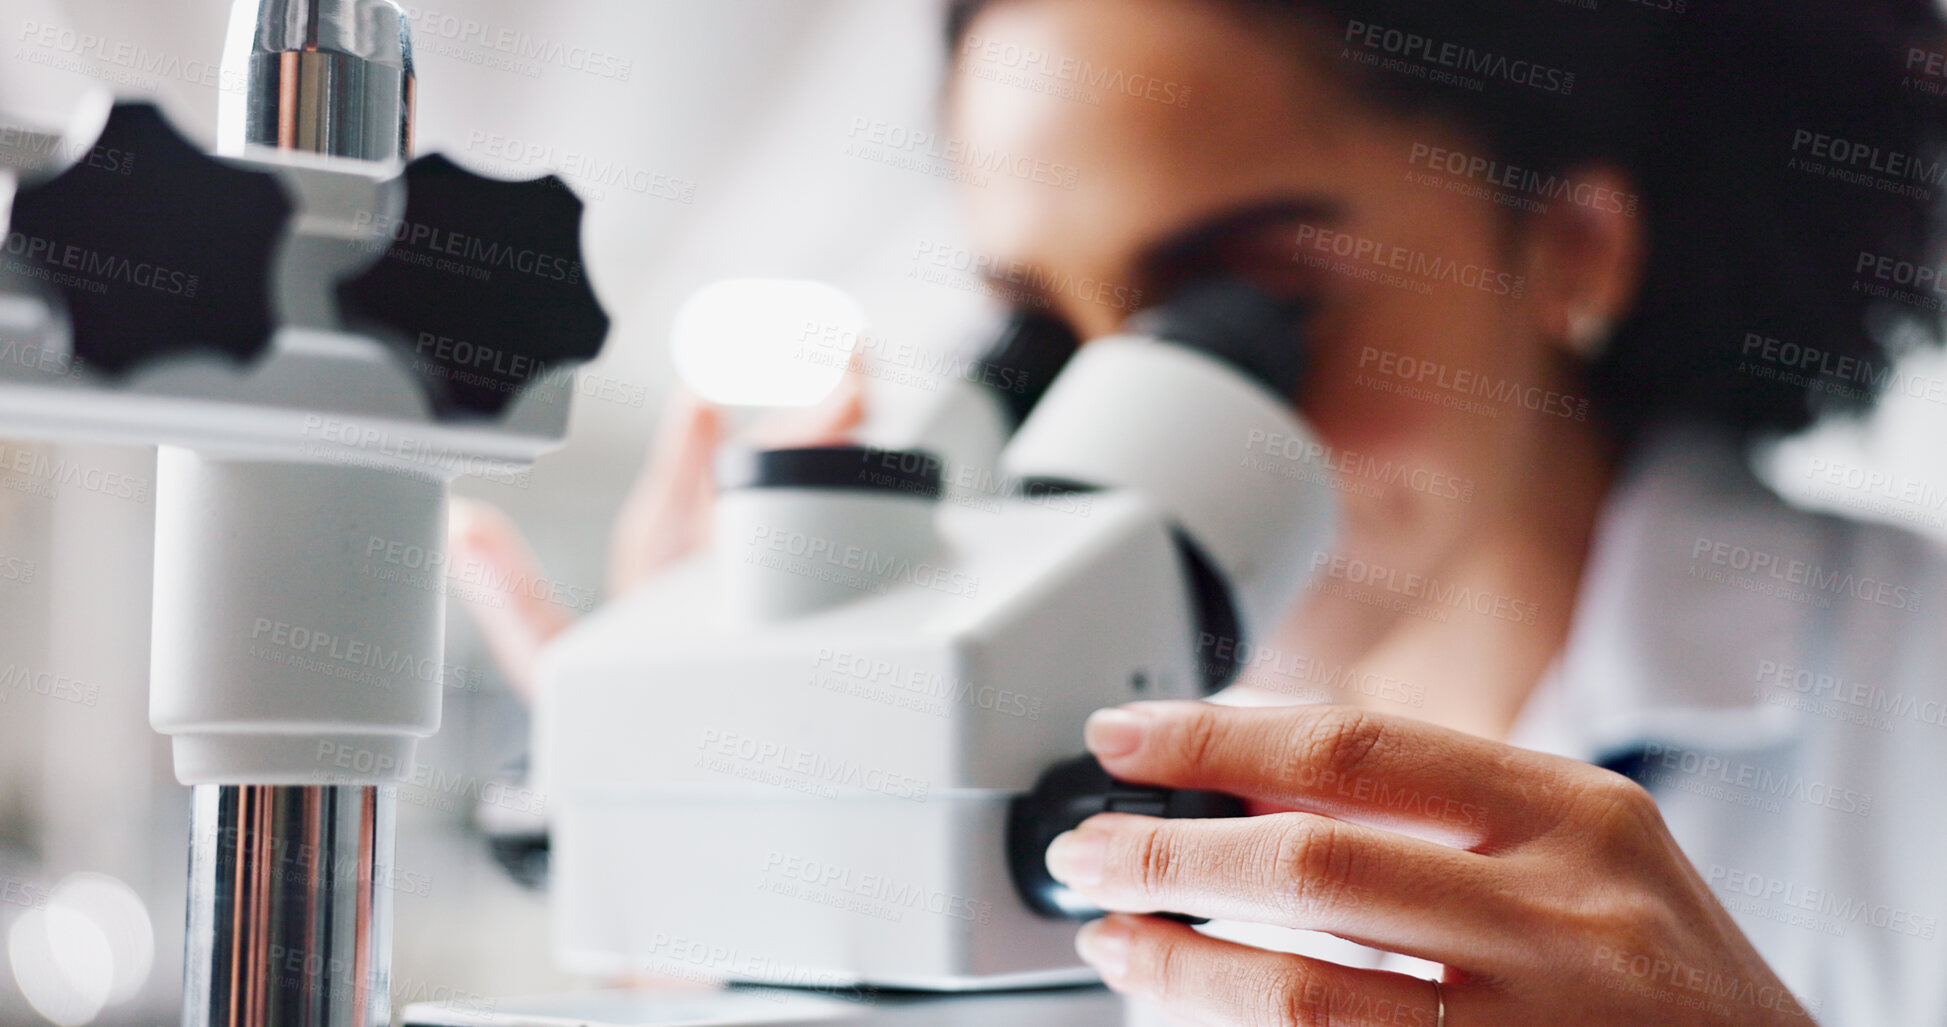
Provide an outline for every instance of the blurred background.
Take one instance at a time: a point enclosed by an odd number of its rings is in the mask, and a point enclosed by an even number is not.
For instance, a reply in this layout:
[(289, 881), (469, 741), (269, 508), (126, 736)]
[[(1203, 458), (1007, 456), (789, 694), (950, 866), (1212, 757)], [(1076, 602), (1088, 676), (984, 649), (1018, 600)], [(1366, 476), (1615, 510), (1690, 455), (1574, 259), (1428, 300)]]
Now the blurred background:
[[(498, 503), (521, 524), (561, 593), (600, 595), (610, 519), (640, 467), (672, 381), (667, 334), (678, 305), (703, 285), (739, 277), (811, 278), (837, 284), (864, 307), (872, 334), (891, 344), (964, 351), (995, 315), (971, 275), (928, 273), (920, 255), (958, 244), (953, 188), (938, 166), (882, 163), (868, 133), (932, 131), (943, 53), (935, 0), (434, 0), (408, 6), (417, 43), (419, 153), (441, 152), (479, 171), (515, 178), (557, 171), (587, 201), (586, 264), (615, 325), (603, 359), (583, 370), (568, 443), (512, 485), (463, 479), (458, 493)], [(171, 778), (167, 743), (148, 728), (146, 692), (154, 453), (0, 440), (0, 1024), (172, 1024), (176, 1017), (189, 793)], [(505, 996), (574, 987), (549, 961), (544, 902), (498, 869), (479, 834), (481, 785), (506, 773), (525, 748), (526, 718), (465, 617), (452, 610), (448, 662), (475, 671), (447, 690), (443, 730), (420, 750), (440, 783), (401, 788), (394, 1002)], [(226, 0), (0, 0), (0, 107), (54, 125), (87, 89), (156, 97), (181, 128), (209, 145), (214, 137)], [(1828, 425), (1769, 454), (1764, 465), (1782, 490), (1804, 502), (1947, 536), (1947, 387), (1894, 395), (1870, 421)], [(1887, 475), (1891, 490), (1821, 489), (1815, 469), (1842, 465)], [(871, 407), (923, 400), (910, 384), (868, 380)], [(1905, 372), (1935, 384), (1947, 378), (1947, 362), (1931, 354)], [(113, 952), (114, 981), (89, 981), (104, 945)]]

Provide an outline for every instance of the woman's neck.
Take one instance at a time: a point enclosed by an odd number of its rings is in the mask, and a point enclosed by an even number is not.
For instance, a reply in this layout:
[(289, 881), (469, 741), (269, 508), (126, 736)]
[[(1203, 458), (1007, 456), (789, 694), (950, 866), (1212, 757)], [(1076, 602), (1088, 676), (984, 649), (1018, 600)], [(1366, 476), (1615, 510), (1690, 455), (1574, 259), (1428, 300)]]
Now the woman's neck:
[(1342, 589), (1320, 589), (1293, 615), (1276, 650), (1294, 656), (1282, 674), (1247, 674), (1243, 683), (1255, 692), (1316, 695), (1324, 685), (1335, 702), (1409, 716), (1492, 739), (1505, 739), (1532, 693), (1567, 642), (1597, 520), (1611, 479), (1610, 464), (1602, 439), (1592, 429), (1562, 432), (1536, 451), (1527, 474), (1495, 500), (1496, 506), (1425, 577), (1426, 591), (1405, 604), (1362, 603)]

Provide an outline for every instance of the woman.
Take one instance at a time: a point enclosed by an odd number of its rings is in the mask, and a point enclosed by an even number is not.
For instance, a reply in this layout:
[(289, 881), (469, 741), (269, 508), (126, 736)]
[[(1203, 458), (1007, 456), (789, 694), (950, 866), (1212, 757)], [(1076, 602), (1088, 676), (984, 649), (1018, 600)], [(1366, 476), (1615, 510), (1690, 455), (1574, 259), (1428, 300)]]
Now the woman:
[[(1049, 287), (1032, 297), (1089, 337), (1109, 332), (1128, 312), (1063, 282), (1111, 283), (1147, 298), (1219, 271), (1316, 304), (1301, 409), (1332, 450), (1312, 456), (1339, 475), (1348, 527), (1282, 637), (1248, 654), (1245, 686), (1272, 708), (1152, 703), (1097, 714), (1086, 742), (1118, 777), (1246, 795), (1264, 815), (1235, 821), (1171, 822), (1105, 814), (1055, 842), (1050, 869), (1115, 914), (1082, 930), (1078, 947), (1109, 984), (1192, 1022), (1325, 1024), (1947, 1024), (1946, 884), (1930, 865), (1947, 837), (1934, 820), (1947, 750), (1932, 734), (1947, 693), (1947, 631), (1933, 596), (1947, 581), (1940, 558), (1903, 534), (1791, 510), (1748, 475), (1745, 449), (1883, 385), (1893, 339), (1931, 325), (1932, 214), (1942, 25), (1927, 0), (1851, 2), (1212, 0), (961, 0), (953, 6), (947, 122), (964, 151), (1075, 169), (1071, 181), (997, 173), (966, 196), (977, 250)], [(657, 539), (694, 537), (714, 419), (689, 408), (625, 523), (658, 525)], [(1224, 939), (1140, 913), (1159, 909), (1339, 936), (1358, 947), (1223, 928)], [(512, 535), (484, 515), (462, 534), (480, 552), (521, 560)], [(496, 642), (515, 661), (555, 625), (516, 617)], [(624, 581), (666, 558), (625, 544)], [(812, 434), (843, 430), (856, 401), (845, 396)], [(1402, 956), (1441, 964), (1438, 984), (1402, 971)]]

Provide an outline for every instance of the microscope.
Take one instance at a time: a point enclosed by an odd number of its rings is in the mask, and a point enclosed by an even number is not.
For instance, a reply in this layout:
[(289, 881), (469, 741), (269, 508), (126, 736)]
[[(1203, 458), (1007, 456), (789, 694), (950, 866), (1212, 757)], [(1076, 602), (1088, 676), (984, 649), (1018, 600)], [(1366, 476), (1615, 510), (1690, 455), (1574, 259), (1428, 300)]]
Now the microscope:
[[(1118, 1022), (1121, 1008), (1072, 953), (1073, 921), (1097, 913), (1047, 876), (1041, 857), (1051, 837), (1099, 810), (1205, 817), (1239, 812), (1222, 798), (1118, 783), (1076, 751), (1087, 714), (1129, 700), (1198, 698), (1222, 687), (1295, 598), (1336, 520), (1333, 496), (1304, 465), (1282, 473), (1246, 456), (1268, 439), (1295, 453), (1312, 437), (1291, 404), (1303, 373), (1304, 311), (1233, 280), (1191, 283), (1111, 336), (1081, 344), (1051, 317), (1017, 317), (976, 374), (946, 386), (926, 417), (853, 446), (724, 453), (712, 547), (577, 624), (544, 654), (531, 787), (548, 798), (554, 949), (564, 967), (590, 975), (736, 984), (728, 991), (637, 990), (403, 1010), (420, 1027), (694, 1024), (1066, 1024)], [(472, 176), (437, 155), (411, 160), (414, 78), (406, 21), (391, 0), (237, 0), (230, 23), (217, 157), (184, 141), (153, 106), (121, 103), (62, 133), (17, 133), (19, 181), (0, 270), (0, 342), (38, 348), (47, 359), (0, 365), (0, 433), (159, 446), (151, 714), (194, 798), (183, 1023), (197, 1027), (370, 1027), (387, 1022), (394, 785), (439, 719), (442, 596), (388, 576), (373, 547), (443, 548), (445, 484), (458, 474), (513, 475), (563, 436), (569, 396), (558, 370), (595, 356), (608, 326), (579, 262), (580, 203), (556, 179), (508, 183)]]
[(1335, 527), (1335, 500), (1303, 466), (1281, 475), (1243, 456), (1264, 439), (1311, 440), (1292, 405), (1302, 374), (1304, 311), (1235, 280), (1191, 283), (1111, 336), (1080, 345), (1047, 316), (1019, 316), (986, 360), (901, 439), (865, 445), (723, 453), (710, 549), (579, 622), (544, 653), (536, 718), (534, 788), (548, 796), (551, 902), (556, 957), (573, 972), (739, 982), (715, 1002), (624, 992), (498, 1004), (493, 1017), (409, 1008), (409, 1024), (1121, 1023), (1120, 1006), (1073, 952), (1074, 920), (1100, 914), (1046, 874), (1046, 843), (1092, 813), (1113, 810), (1168, 816), (1241, 815), (1234, 799), (1117, 783), (1077, 750), (1088, 713), (1132, 700), (1202, 698), (1235, 676), (1234, 659), (1286, 612)]
[(581, 271), (579, 201), (555, 178), (510, 183), (474, 176), (438, 155), (411, 160), (415, 79), (406, 16), (391, 0), (236, 0), (225, 45), (218, 156), (205, 155), (149, 103), (95, 104), (68, 130), (9, 132), (12, 197), (0, 267), (0, 342), (40, 356), (0, 368), (0, 434), (158, 447), (151, 723), (171, 736), (176, 777), (194, 788), (182, 1023), (196, 1027), (371, 1027), (388, 1023), (395, 786), (412, 766), (415, 742), (438, 728), (442, 690), (443, 593), (395, 579), (372, 544), (444, 550), (446, 484), (459, 474), (514, 475), (564, 435), (570, 390), (558, 372), (596, 355), (609, 324)]

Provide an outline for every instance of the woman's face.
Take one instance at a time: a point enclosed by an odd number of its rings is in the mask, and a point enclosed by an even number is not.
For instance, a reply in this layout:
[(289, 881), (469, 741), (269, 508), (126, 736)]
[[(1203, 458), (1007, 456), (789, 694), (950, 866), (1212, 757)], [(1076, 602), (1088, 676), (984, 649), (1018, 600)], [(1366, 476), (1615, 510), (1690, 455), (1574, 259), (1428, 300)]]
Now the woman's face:
[[(1049, 304), (1086, 338), (1109, 332), (1139, 304), (1156, 301), (1175, 283), (1213, 270), (1237, 273), (1284, 293), (1308, 296), (1318, 312), (1306, 339), (1313, 371), (1299, 398), (1304, 414), (1333, 451), (1317, 461), (1338, 470), (1348, 523), (1339, 551), (1406, 573), (1439, 574), (1484, 527), (1507, 524), (1514, 504), (1535, 500), (1535, 476), (1567, 435), (1591, 431), (1576, 415), (1584, 397), (1566, 369), (1564, 287), (1545, 267), (1537, 234), (1473, 180), (1427, 166), (1447, 154), (1484, 155), (1484, 148), (1447, 124), (1381, 112), (1356, 91), (1332, 30), (1251, 18), (1220, 0), (997, 0), (976, 18), (954, 56), (948, 130), (969, 154), (997, 156), (1035, 174), (994, 173), (964, 189), (974, 247), (1000, 272), (996, 290)], [(1273, 468), (1294, 454), (1256, 453)]]

